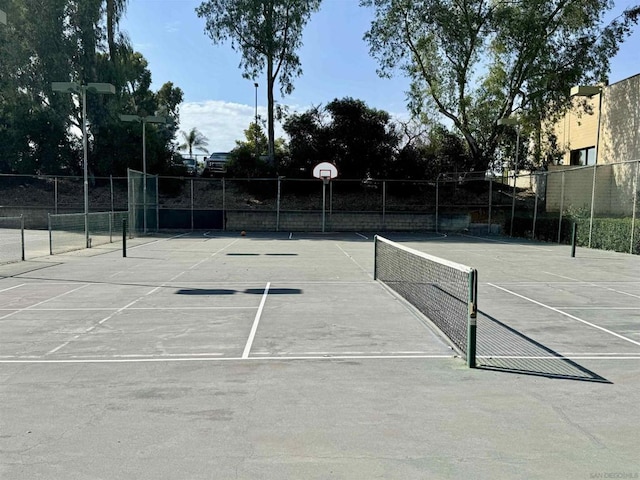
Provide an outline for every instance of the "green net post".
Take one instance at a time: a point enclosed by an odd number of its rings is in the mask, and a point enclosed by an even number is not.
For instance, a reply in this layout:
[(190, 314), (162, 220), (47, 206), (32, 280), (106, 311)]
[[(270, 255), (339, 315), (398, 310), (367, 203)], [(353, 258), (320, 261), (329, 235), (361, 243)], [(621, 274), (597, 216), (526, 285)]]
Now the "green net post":
[(25, 262), (25, 244), (24, 223), (24, 216), (22, 213), (20, 216), (20, 220), (21, 240), (21, 260)]
[(123, 251), (123, 257), (127, 256), (126, 252), (127, 228), (127, 222), (126, 218), (122, 220), (122, 231)]
[(467, 350), (466, 354), (467, 364), (469, 368), (476, 368), (476, 341), (477, 319), (477, 270), (473, 269), (469, 276), (469, 311), (467, 335)]

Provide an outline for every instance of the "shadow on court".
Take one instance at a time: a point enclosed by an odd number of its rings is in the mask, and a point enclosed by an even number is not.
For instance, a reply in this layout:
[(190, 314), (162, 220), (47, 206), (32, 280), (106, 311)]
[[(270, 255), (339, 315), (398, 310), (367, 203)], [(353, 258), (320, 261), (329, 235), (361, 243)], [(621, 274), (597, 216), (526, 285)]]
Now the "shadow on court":
[(479, 324), (477, 343), (477, 368), (481, 369), (559, 379), (612, 384), (612, 382), (578, 364), (489, 315), (479, 310), (478, 320)]
[[(252, 288), (243, 290), (225, 289), (186, 289), (182, 288), (174, 292), (179, 295), (191, 295), (214, 296), (218, 296), (239, 294), (264, 295), (265, 289), (261, 288)], [(295, 295), (304, 293), (301, 289), (287, 288), (273, 288), (268, 291), (268, 295)]]

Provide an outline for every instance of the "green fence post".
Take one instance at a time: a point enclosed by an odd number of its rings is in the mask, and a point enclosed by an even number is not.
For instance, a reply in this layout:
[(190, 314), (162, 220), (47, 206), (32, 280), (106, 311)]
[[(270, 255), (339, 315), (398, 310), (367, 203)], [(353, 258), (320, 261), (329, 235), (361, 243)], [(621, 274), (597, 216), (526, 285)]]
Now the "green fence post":
[(126, 252), (127, 246), (126, 247), (127, 231), (127, 222), (126, 218), (122, 220), (122, 229), (123, 249), (123, 257), (127, 256)]

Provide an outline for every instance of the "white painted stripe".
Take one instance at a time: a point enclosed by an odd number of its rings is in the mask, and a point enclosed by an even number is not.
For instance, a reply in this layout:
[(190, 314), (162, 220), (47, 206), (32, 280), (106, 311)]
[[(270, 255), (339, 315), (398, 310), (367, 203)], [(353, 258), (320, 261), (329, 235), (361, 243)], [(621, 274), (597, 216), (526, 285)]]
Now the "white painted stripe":
[(270, 281), (266, 286), (263, 295), (257, 312), (253, 323), (252, 328), (243, 353), (242, 358), (244, 359), (248, 358), (251, 347), (255, 336), (260, 319), (263, 310), (268, 294), (270, 286)]
[(292, 239), (293, 233), (291, 232), (289, 236), (289, 239)]
[[(373, 273), (369, 271), (366, 269), (361, 265), (348, 253), (338, 244), (334, 245), (348, 258), (358, 267), (366, 274), (371, 278), (373, 279)], [(333, 283), (337, 283), (335, 282), (330, 282)]]
[(23, 284), (16, 285), (5, 289), (0, 290), (0, 294), (2, 292), (8, 291), (13, 289), (23, 287), (21, 286), (27, 285), (23, 283)]
[(357, 235), (366, 240), (370, 239), (368, 237), (357, 232), (356, 231), (356, 235)]
[(557, 306), (554, 308), (569, 310), (640, 310), (640, 306), (636, 307), (623, 307), (601, 306), (588, 306), (590, 307), (582, 306)]
[(640, 342), (631, 339), (612, 331), (565, 312), (557, 308), (552, 307), (532, 299), (509, 290), (490, 283), (486, 284), (493, 287), (540, 306), (542, 307), (556, 312), (567, 317), (592, 327), (636, 345), (640, 346)]
[(5, 319), (18, 313), (30, 310), (37, 306), (64, 296), (91, 285), (92, 284), (84, 284), (79, 287), (50, 298), (29, 306), (12, 312), (4, 316), (0, 317), (0, 321), (1, 320)]
[[(398, 355), (430, 355), (429, 352), (421, 351), (402, 351), (386, 352), (380, 351), (376, 352), (358, 351), (346, 351), (342, 352), (328, 351), (314, 351), (310, 352), (278, 352), (278, 356), (284, 355), (289, 356), (316, 356), (320, 355), (325, 356), (329, 355), (330, 356), (363, 355), (397, 356)], [(252, 355), (261, 355), (274, 356), (273, 352), (263, 352), (253, 352)]]
[(21, 364), (62, 364), (66, 363), (73, 364), (108, 363), (135, 363), (158, 362), (186, 362), (203, 361), (215, 362), (238, 361), (284, 361), (307, 360), (321, 360), (325, 361), (334, 360), (355, 360), (400, 359), (448, 359), (455, 358), (455, 355), (401, 355), (393, 356), (365, 355), (363, 356), (327, 356), (271, 357), (194, 357), (172, 358), (140, 358), (80, 359), (28, 359), (0, 360), (0, 364), (8, 364), (12, 363)]
[[(212, 306), (198, 307), (196, 306), (190, 307), (184, 306), (186, 307), (132, 307), (128, 310), (145, 311), (152, 311), (175, 310), (179, 311), (216, 310), (255, 310), (256, 306)], [(29, 311), (42, 312), (63, 312), (86, 311), (115, 311), (119, 309), (117, 307), (109, 308), (97, 308), (29, 308)], [(0, 311), (15, 311), (17, 308), (0, 308)]]
[(600, 284), (589, 282), (574, 278), (548, 272), (542, 272), (544, 273), (580, 283), (580, 284), (587, 285), (595, 287), (617, 293), (622, 295), (629, 296), (636, 298), (640, 298), (640, 295), (637, 295), (622, 291), (611, 288), (606, 286), (601, 283)]
[(627, 356), (623, 357), (617, 356), (570, 356), (551, 357), (547, 356), (480, 356), (476, 355), (476, 359), (484, 359), (488, 360), (495, 359), (520, 359), (525, 360), (529, 359), (546, 360), (585, 360), (640, 360), (640, 356)]

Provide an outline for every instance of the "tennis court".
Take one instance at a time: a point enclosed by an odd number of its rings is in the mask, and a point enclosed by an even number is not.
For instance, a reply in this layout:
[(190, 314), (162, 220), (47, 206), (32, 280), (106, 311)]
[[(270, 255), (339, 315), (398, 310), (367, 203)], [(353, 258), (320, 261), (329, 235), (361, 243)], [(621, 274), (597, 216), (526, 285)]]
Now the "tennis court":
[(408, 247), (472, 267), (478, 270), (477, 337), (477, 368), (468, 368), (459, 352), (413, 307), (382, 282), (374, 280), (374, 234), (323, 234), (196, 232), (131, 241), (125, 258), (120, 248), (109, 245), (0, 267), (0, 369), (2, 421), (0, 476), (4, 479), (33, 478), (192, 478), (406, 478), (639, 478), (637, 445), (640, 422), (635, 414), (640, 386), (640, 257), (578, 248), (575, 259), (570, 257), (570, 247), (496, 237), (486, 238), (464, 235), (383, 234), (387, 238)]

